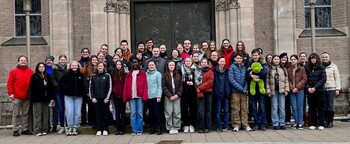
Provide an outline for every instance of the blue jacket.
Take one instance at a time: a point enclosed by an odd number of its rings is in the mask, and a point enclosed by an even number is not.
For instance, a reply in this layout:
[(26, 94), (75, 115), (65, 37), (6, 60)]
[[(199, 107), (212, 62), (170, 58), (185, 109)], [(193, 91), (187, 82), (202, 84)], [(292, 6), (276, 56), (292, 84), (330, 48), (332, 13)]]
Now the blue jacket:
[[(224, 71), (222, 72), (219, 71), (219, 65), (217, 65), (213, 71), (214, 75), (214, 82), (213, 86), (214, 96), (216, 96), (218, 98), (224, 99), (228, 99), (230, 95), (231, 91), (230, 85), (229, 84), (228, 75), (228, 71), (224, 66)], [(223, 77), (224, 83), (223, 81), (224, 86), (222, 87), (220, 85), (220, 75), (224, 75)], [(223, 91), (220, 92), (220, 88), (221, 89), (223, 88)]]
[(246, 75), (247, 67), (242, 64), (240, 65), (242, 66), (238, 66), (238, 64), (234, 63), (230, 65), (229, 72), (229, 81), (231, 85), (232, 91), (234, 93), (241, 93), (247, 90), (247, 86)]
[(148, 99), (159, 98), (161, 98), (162, 94), (162, 76), (160, 72), (159, 73), (156, 69), (152, 72), (151, 73), (148, 69), (146, 75), (147, 75), (148, 89)]
[[(258, 75), (260, 78), (261, 79), (264, 81), (264, 86), (266, 90), (266, 77), (268, 73), (268, 67), (267, 63), (262, 63), (263, 69), (257, 74), (255, 75)], [(250, 74), (251, 71), (247, 71), (247, 75), (246, 75), (248, 90), (248, 92), (250, 88), (249, 85), (250, 87), (250, 83), (252, 79), (252, 78)], [(256, 95), (261, 95), (259, 89), (258, 85), (256, 85)], [(250, 67), (252, 63), (250, 61), (247, 67), (248, 68)]]

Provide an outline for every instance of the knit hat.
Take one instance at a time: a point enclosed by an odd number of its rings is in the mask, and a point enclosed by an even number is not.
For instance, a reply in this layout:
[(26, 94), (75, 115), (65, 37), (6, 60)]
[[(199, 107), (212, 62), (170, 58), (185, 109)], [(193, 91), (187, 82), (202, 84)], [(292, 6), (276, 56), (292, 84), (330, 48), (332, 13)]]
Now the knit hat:
[(287, 56), (288, 59), (287, 53), (283, 52), (285, 53), (280, 54), (279, 57), (281, 59), (285, 56)]
[(330, 56), (327, 52), (323, 52), (325, 53), (322, 53), (321, 57), (326, 57), (330, 58)]
[(54, 57), (52, 56), (48, 56), (47, 58), (46, 56), (45, 62), (50, 60), (53, 61), (54, 61)]

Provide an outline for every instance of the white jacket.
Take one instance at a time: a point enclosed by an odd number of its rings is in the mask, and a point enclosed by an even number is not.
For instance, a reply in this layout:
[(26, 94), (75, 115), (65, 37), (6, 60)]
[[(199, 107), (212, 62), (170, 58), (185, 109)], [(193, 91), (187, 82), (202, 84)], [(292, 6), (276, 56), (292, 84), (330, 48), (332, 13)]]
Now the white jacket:
[(330, 65), (325, 68), (326, 72), (327, 78), (325, 85), (325, 89), (328, 90), (340, 90), (341, 88), (340, 82), (340, 78), (339, 71), (337, 67), (334, 63), (331, 63)]

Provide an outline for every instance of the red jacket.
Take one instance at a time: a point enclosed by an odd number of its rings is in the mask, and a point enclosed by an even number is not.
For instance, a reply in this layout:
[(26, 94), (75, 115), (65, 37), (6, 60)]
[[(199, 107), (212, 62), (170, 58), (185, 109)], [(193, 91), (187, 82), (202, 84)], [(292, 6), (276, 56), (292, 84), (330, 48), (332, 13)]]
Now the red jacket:
[(209, 70), (203, 73), (203, 75), (202, 84), (197, 87), (200, 91), (199, 94), (197, 91), (197, 95), (200, 97), (203, 96), (204, 93), (213, 93), (213, 89), (212, 89), (214, 82), (214, 75), (213, 71), (209, 69)]
[[(137, 96), (141, 97), (143, 101), (147, 101), (148, 97), (148, 91), (147, 78), (146, 74), (143, 70), (139, 70), (139, 72), (137, 75), (136, 83), (137, 91)], [(126, 102), (132, 99), (132, 76), (133, 70), (132, 70), (126, 75), (125, 79), (123, 95), (123, 101)]]
[(114, 96), (118, 98), (122, 98), (123, 96), (124, 82), (124, 78), (123, 80), (117, 79), (113, 79), (113, 84), (112, 91)]
[(8, 96), (9, 95), (14, 95), (14, 98), (24, 100), (29, 98), (28, 93), (30, 85), (30, 81), (31, 77), (33, 74), (34, 73), (33, 70), (27, 67), (17, 67), (10, 71), (8, 80), (7, 85)]
[(235, 51), (232, 49), (232, 47), (227, 48), (229, 49), (225, 49), (224, 48), (223, 53), (226, 63), (225, 65), (226, 69), (229, 69), (230, 67), (230, 60), (232, 53), (233, 55)]

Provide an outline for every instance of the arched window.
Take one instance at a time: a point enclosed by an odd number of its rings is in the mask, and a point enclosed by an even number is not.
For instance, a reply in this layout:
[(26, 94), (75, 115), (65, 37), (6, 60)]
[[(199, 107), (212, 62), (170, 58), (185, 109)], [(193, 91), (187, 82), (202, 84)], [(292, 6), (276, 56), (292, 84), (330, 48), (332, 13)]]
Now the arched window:
[[(30, 20), (31, 36), (42, 36), (42, 32), (41, 5), (41, 0), (32, 0), (32, 10), (30, 13)], [(26, 36), (26, 26), (25, 13), (23, 10), (23, 0), (15, 0), (15, 36), (17, 37), (21, 37)]]
[[(315, 10), (315, 27), (318, 28), (332, 28), (332, 17), (331, 13), (332, 9), (331, 0), (314, 0), (316, 1)], [(306, 29), (310, 29), (311, 27), (311, 17), (310, 4), (310, 0), (306, 0), (304, 1), (305, 15), (305, 27)]]

